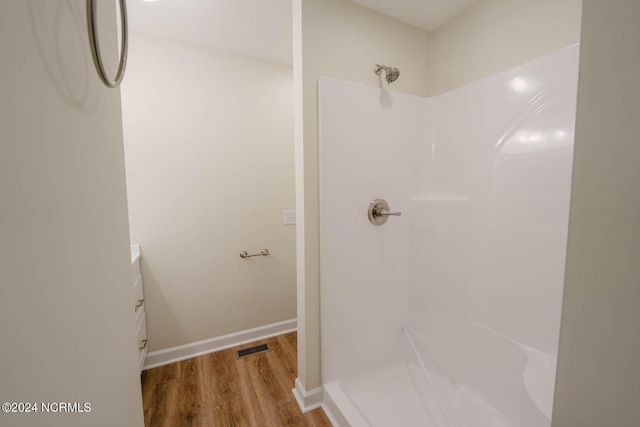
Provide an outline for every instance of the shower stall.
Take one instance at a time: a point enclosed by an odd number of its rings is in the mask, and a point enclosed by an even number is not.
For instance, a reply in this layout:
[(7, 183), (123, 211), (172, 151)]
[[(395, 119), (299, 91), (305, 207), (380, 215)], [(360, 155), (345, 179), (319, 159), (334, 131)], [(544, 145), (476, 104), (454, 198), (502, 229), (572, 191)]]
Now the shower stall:
[[(557, 357), (568, 222), (577, 85), (579, 45), (575, 45), (436, 97), (423, 98), (331, 79), (320, 79), (319, 89), (321, 288), (321, 349), (324, 407), (334, 424), (343, 426), (516, 427), (550, 427)], [(386, 217), (384, 224), (374, 225), (366, 211), (374, 199), (385, 199), (386, 209), (403, 215)]]

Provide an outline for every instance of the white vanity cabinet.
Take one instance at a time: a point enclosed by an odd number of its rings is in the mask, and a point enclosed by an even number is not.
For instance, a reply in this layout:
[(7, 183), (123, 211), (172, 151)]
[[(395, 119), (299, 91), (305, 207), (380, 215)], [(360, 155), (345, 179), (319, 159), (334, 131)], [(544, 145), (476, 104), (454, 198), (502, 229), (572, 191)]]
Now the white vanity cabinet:
[(136, 319), (138, 354), (140, 371), (142, 371), (147, 353), (147, 338), (146, 321), (143, 286), (143, 280), (140, 265), (140, 245), (131, 245), (132, 261), (132, 280), (134, 291), (134, 299), (132, 302), (132, 307), (135, 311)]

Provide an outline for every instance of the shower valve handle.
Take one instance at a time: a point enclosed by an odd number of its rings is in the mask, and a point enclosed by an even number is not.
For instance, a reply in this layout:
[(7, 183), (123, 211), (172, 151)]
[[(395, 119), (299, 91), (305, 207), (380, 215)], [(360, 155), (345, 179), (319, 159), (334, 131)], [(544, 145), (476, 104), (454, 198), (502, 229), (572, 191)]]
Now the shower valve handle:
[(376, 212), (374, 212), (374, 215), (379, 216), (400, 216), (403, 214), (400, 212), (389, 212), (384, 209), (380, 209)]
[(390, 212), (388, 203), (382, 199), (374, 199), (370, 204), (368, 210), (368, 218), (371, 223), (376, 226), (383, 225), (387, 221), (389, 216), (400, 216), (403, 214), (400, 212)]

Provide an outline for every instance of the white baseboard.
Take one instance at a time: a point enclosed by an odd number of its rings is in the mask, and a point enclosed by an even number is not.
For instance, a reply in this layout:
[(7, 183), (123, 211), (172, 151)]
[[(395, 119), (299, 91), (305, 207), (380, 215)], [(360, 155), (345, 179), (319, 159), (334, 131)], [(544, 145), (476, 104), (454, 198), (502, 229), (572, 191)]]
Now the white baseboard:
[(319, 387), (306, 392), (305, 388), (297, 377), (295, 383), (295, 387), (292, 392), (303, 414), (320, 407), (322, 403), (322, 389)]
[(230, 348), (255, 341), (291, 332), (296, 331), (297, 327), (297, 318), (285, 321), (271, 324), (226, 335), (157, 351), (151, 352), (147, 355), (143, 369), (144, 370), (165, 365), (179, 361)]

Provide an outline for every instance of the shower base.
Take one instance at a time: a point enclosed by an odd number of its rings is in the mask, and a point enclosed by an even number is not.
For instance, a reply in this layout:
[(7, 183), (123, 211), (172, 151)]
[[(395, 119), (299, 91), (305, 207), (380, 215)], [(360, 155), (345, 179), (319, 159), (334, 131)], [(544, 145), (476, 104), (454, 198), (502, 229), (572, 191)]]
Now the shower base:
[[(335, 427), (386, 427), (394, 425), (404, 426), (445, 427), (449, 426), (426, 380), (422, 378), (423, 374), (419, 367), (407, 360), (401, 360), (382, 367), (361, 377), (335, 381), (325, 385), (323, 408)], [(470, 390), (462, 386), (454, 386), (443, 392), (439, 390), (453, 419), (455, 427), (485, 426), (498, 427), (512, 427), (497, 410), (493, 408)], [(435, 377), (434, 382), (441, 383), (444, 379)]]
[(438, 427), (446, 424), (438, 424), (436, 417), (440, 416), (437, 407), (430, 408), (429, 402), (425, 400), (420, 386), (414, 379), (417, 372), (411, 372), (414, 368), (404, 361), (399, 362), (383, 367), (365, 376), (354, 379), (335, 381), (324, 386), (325, 403), (330, 402), (325, 410), (336, 426), (369, 427), (397, 425), (408, 426), (420, 424), (426, 427)]

